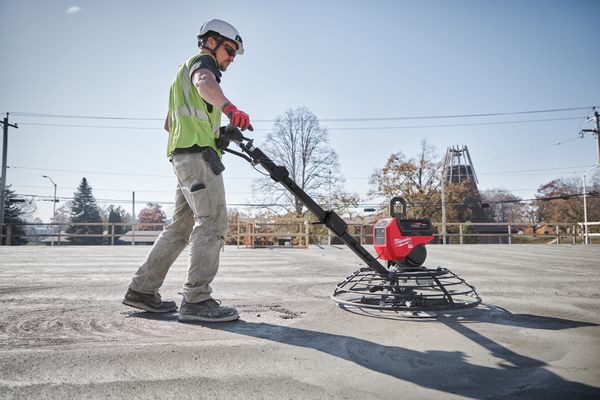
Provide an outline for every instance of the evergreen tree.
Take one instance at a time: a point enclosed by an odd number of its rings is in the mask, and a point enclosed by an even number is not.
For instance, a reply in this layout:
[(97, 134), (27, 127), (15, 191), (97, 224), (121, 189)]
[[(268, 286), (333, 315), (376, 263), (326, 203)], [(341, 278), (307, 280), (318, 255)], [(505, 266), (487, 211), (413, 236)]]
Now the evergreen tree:
[[(111, 224), (115, 224), (114, 229), (114, 233), (117, 237), (125, 233), (126, 230), (124, 225), (120, 225), (118, 224), (130, 222), (131, 218), (129, 214), (122, 208), (120, 206), (110, 205), (106, 211), (107, 217), (107, 221), (109, 225), (109, 235), (111, 232)], [(115, 240), (115, 244), (123, 244), (118, 238)], [(107, 244), (110, 244), (110, 239), (111, 238), (107, 239)]]
[[(92, 193), (92, 189), (89, 185), (86, 178), (84, 176), (77, 190), (74, 194), (74, 198), (71, 207), (70, 223), (101, 223), (102, 221), (95, 199)], [(103, 234), (103, 226), (99, 225), (70, 225), (66, 232), (70, 234)], [(69, 239), (72, 244), (83, 244), (87, 245), (98, 244), (102, 244), (104, 238), (100, 237), (70, 237)]]
[(22, 245), (27, 243), (28, 241), (23, 237), (25, 233), (22, 225), (18, 225), (26, 222), (21, 218), (25, 212), (21, 207), (21, 203), (17, 201), (15, 191), (10, 190), (10, 186), (7, 186), (5, 190), (4, 217), (2, 244), (6, 244), (6, 240), (5, 236), (7, 229), (7, 225), (11, 223), (11, 245)]

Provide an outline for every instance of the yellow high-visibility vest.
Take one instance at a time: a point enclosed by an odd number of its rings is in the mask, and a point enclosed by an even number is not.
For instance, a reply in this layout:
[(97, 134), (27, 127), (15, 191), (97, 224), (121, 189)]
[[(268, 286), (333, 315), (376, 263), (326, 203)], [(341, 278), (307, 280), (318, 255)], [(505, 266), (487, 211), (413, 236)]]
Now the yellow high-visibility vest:
[(219, 130), (221, 118), (221, 110), (214, 106), (209, 113), (209, 106), (202, 98), (193, 84), (190, 72), (191, 67), (199, 57), (208, 55), (204, 54), (196, 54), (180, 66), (170, 90), (168, 119), (169, 127), (169, 133), (167, 151), (167, 156), (171, 157), (174, 149), (191, 147), (195, 145), (214, 148), (221, 157), (221, 152), (216, 148), (215, 140), (219, 135)]

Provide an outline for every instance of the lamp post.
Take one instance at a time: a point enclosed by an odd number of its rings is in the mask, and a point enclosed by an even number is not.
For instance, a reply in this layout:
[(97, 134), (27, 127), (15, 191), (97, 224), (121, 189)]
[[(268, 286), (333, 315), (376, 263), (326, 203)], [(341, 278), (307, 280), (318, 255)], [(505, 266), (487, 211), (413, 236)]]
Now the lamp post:
[(441, 183), (441, 198), (442, 216), (441, 214), (442, 222), (442, 244), (446, 244), (446, 212), (445, 193), (445, 189), (444, 191), (445, 183), (445, 179), (443, 179)]
[(586, 197), (587, 199), (586, 179), (586, 175), (592, 170), (599, 167), (600, 166), (596, 165), (591, 167), (583, 174), (583, 192), (584, 214), (584, 242), (586, 245), (589, 244), (588, 241), (587, 210), (587, 202)]
[[(331, 170), (329, 170), (328, 173), (328, 205), (329, 210), (332, 210), (331, 190)], [(331, 246), (331, 242), (332, 236), (331, 232), (328, 228), (327, 230), (328, 236), (328, 245)]]
[(42, 175), (42, 177), (49, 179), (52, 183), (54, 187), (53, 207), (53, 211), (52, 218), (53, 220), (55, 217), (56, 205), (57, 199), (56, 194), (57, 196), (57, 185), (53, 180), (52, 178), (46, 175)]

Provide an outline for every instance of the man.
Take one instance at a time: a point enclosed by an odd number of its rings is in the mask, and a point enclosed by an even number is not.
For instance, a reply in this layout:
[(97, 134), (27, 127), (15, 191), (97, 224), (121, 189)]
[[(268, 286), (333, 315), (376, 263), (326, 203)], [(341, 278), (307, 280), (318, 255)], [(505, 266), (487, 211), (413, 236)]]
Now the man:
[(171, 265), (189, 243), (189, 260), (188, 275), (183, 290), (179, 321), (205, 321), (220, 322), (237, 320), (240, 316), (235, 308), (223, 306), (211, 297), (211, 283), (218, 270), (220, 250), (227, 230), (227, 214), (222, 173), (224, 167), (220, 160), (221, 154), (214, 141), (219, 136), (221, 111), (230, 119), (230, 124), (242, 130), (252, 129), (248, 115), (235, 107), (224, 95), (219, 84), (222, 74), (234, 60), (235, 56), (244, 52), (242, 39), (236, 29), (225, 21), (213, 19), (203, 24), (198, 35), (199, 54), (192, 57), (180, 66), (170, 90), (168, 115), (165, 121), (165, 129), (169, 132), (167, 154), (171, 161), (178, 181), (173, 219), (156, 240), (144, 263), (135, 274), (123, 301), (124, 304), (151, 312), (171, 312), (178, 309), (174, 301), (162, 301), (158, 292)]

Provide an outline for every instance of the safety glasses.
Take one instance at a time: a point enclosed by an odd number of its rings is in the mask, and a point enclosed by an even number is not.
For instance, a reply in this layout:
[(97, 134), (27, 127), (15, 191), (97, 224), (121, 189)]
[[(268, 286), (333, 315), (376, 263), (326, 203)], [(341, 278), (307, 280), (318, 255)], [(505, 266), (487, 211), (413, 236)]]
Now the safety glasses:
[(237, 53), (235, 49), (234, 49), (230, 46), (226, 44), (223, 44), (223, 48), (224, 48), (229, 57), (235, 57)]

